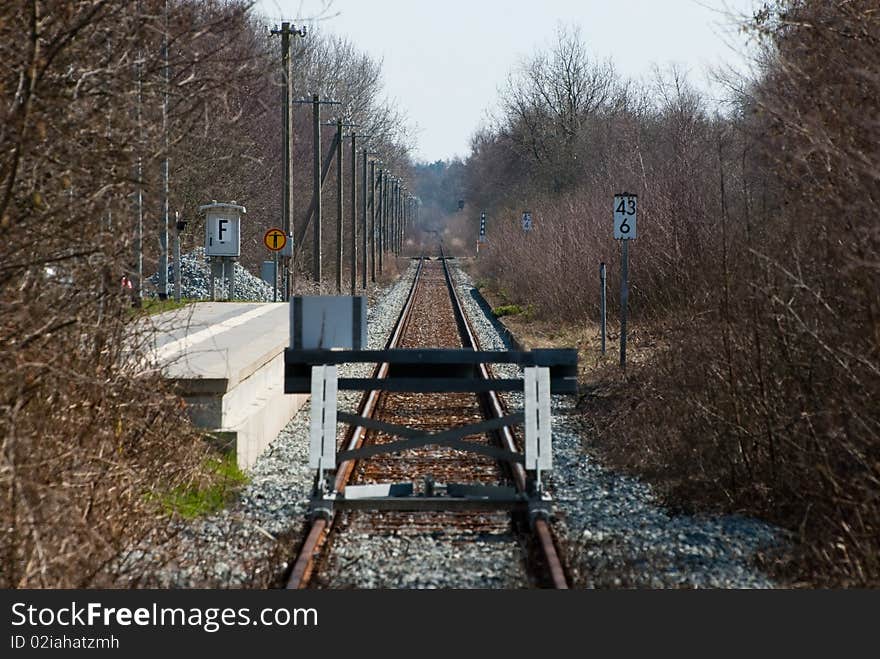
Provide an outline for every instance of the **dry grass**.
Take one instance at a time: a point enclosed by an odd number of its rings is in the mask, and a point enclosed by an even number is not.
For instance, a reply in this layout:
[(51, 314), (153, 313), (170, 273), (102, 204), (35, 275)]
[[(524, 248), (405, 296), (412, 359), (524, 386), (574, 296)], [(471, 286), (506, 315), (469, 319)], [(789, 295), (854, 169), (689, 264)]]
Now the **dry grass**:
[[(739, 82), (738, 113), (728, 118), (710, 116), (681, 76), (659, 81), (646, 104), (637, 93), (557, 126), (559, 134), (575, 131), (566, 148), (575, 148), (581, 170), (572, 180), (555, 177), (522, 144), (544, 149), (542, 159), (572, 164), (572, 153), (552, 150), (552, 130), (529, 134), (529, 115), (510, 114), (476, 138), (470, 165), (475, 202), (490, 211), (490, 242), (476, 263), (475, 278), (492, 282), (501, 303), (530, 307), (543, 323), (504, 317), (539, 342), (563, 340), (595, 351), (599, 261), (608, 263), (609, 291), (617, 290), (618, 254), (610, 236), (610, 199), (623, 188), (640, 193), (640, 236), (631, 255), (631, 326), (638, 329), (626, 380), (609, 364), (585, 351), (585, 413), (595, 420), (598, 446), (617, 465), (655, 480), (679, 504), (756, 514), (789, 528), (798, 544), (783, 569), (797, 581), (836, 586), (876, 586), (880, 581), (880, 336), (880, 204), (875, 193), (880, 168), (878, 126), (880, 16), (872, 2), (806, 2), (780, 2), (759, 12), (749, 27), (764, 48), (761, 79)], [(521, 209), (532, 209), (536, 229), (525, 237), (516, 220)], [(553, 64), (555, 54), (534, 64), (539, 68)], [(609, 301), (609, 314), (617, 316), (615, 295)], [(517, 88), (510, 98), (529, 99)], [(533, 85), (528, 77), (513, 84)]]

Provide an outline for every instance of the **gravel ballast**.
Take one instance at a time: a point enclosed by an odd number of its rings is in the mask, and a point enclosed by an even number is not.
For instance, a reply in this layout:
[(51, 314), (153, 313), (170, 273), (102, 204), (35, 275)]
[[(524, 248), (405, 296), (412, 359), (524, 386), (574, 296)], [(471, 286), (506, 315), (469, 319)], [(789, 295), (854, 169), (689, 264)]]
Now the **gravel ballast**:
[(344, 589), (357, 588), (419, 588), (423, 589), (460, 588), (506, 589), (527, 587), (528, 581), (525, 569), (523, 552), (512, 532), (481, 534), (454, 531), (427, 535), (413, 535), (405, 533), (361, 534), (344, 533), (336, 539), (324, 577), (323, 587)]
[[(309, 406), (307, 403), (279, 434), (248, 472), (249, 482), (234, 505), (211, 516), (178, 525), (171, 542), (158, 548), (145, 549), (143, 544), (130, 552), (114, 568), (119, 584), (161, 588), (232, 588), (270, 585), (286, 568), (295, 547), (299, 546), (305, 526), (308, 502), (313, 484), (314, 472), (308, 468), (308, 436)], [(411, 287), (416, 268), (412, 265), (393, 285), (370, 292), (368, 304), (368, 342), (371, 349), (384, 348)], [(371, 367), (368, 363), (340, 367), (340, 375), (367, 376)], [(340, 407), (354, 408), (360, 395), (356, 392), (339, 392)]]
[[(760, 521), (740, 516), (706, 516), (672, 515), (659, 504), (649, 486), (637, 480), (610, 471), (585, 452), (584, 447), (589, 441), (588, 428), (574, 408), (574, 397), (553, 395), (552, 416), (554, 470), (549, 477), (549, 490), (554, 497), (557, 517), (553, 526), (575, 587), (631, 587), (654, 588), (681, 587), (738, 588), (771, 588), (775, 583), (753, 566), (753, 558), (758, 551), (780, 543), (781, 530)], [(511, 345), (469, 277), (457, 267), (455, 273), (459, 295), (484, 350), (510, 349)], [(514, 366), (495, 366), (496, 372), (507, 377), (521, 377), (522, 371)], [(522, 396), (506, 394), (512, 408), (522, 408)]]
[[(752, 565), (757, 551), (780, 542), (781, 531), (761, 522), (743, 517), (673, 515), (659, 505), (648, 485), (606, 469), (583, 449), (589, 439), (588, 429), (575, 410), (573, 397), (553, 396), (554, 470), (548, 479), (557, 518), (552, 524), (575, 587), (667, 587), (768, 588), (775, 584)], [(309, 408), (307, 404), (275, 439), (249, 472), (250, 481), (233, 507), (205, 519), (180, 524), (171, 551), (134, 549), (116, 569), (122, 583), (156, 587), (251, 587), (265, 585), (284, 572), (293, 550), (301, 542), (314, 475), (307, 465)], [(391, 532), (383, 535), (352, 534), (335, 543), (329, 566), (332, 577), (323, 586), (343, 588), (515, 588), (527, 586), (522, 550), (511, 534), (452, 533), (424, 535)], [(369, 348), (383, 348), (410, 289), (415, 268), (411, 267), (395, 284), (377, 292), (368, 307)], [(483, 349), (499, 350), (511, 348), (467, 274), (453, 266), (457, 289)], [(353, 410), (360, 394), (340, 391), (340, 408)], [(342, 368), (340, 374), (366, 375), (370, 365), (353, 365)], [(522, 376), (518, 367), (494, 367), (506, 377)], [(522, 408), (521, 395), (507, 394), (511, 409)]]

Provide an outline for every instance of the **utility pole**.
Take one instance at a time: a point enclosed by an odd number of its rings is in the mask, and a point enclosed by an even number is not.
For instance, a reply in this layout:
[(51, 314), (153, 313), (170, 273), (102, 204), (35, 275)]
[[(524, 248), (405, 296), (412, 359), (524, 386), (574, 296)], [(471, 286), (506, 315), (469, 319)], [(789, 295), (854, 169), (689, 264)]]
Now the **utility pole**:
[(378, 268), (380, 276), (383, 272), (384, 230), (384, 218), (386, 206), (385, 191), (387, 184), (387, 170), (382, 170), (379, 172), (378, 183), (379, 211), (378, 215), (377, 240)]
[(404, 220), (404, 231), (402, 237), (402, 244), (405, 239), (407, 230), (409, 226), (412, 221), (413, 217), (415, 202), (415, 197), (411, 194), (408, 199), (407, 209), (407, 213)]
[[(301, 250), (305, 244), (306, 238), (316, 207), (316, 200), (313, 194), (302, 224), (298, 231), (294, 232), (293, 243)], [(329, 173), (330, 168), (335, 159), (336, 149), (336, 143), (338, 136), (334, 133), (333, 141), (330, 146), (321, 166), (320, 180), (322, 189)], [(339, 105), (341, 102), (335, 101), (320, 100), (320, 105)], [(291, 105), (305, 104), (314, 105), (312, 100), (304, 101), (291, 101)], [(335, 121), (323, 125), (336, 126)], [(296, 227), (295, 220), (291, 220), (294, 230)]]
[(367, 199), (368, 150), (364, 147), (362, 161), (362, 222), (361, 226), (362, 238), (362, 289), (367, 290), (368, 248)]
[(336, 170), (337, 176), (337, 219), (336, 232), (337, 238), (336, 261), (336, 293), (340, 296), (342, 289), (342, 269), (343, 247), (343, 211), (344, 209), (343, 198), (343, 123), (341, 116), (337, 120), (337, 141), (336, 154), (337, 166)]
[[(292, 175), (292, 162), (293, 142), (291, 126), (290, 100), (291, 94), (290, 39), (290, 26), (289, 22), (283, 22), (281, 30), (282, 40), (282, 72), (283, 90), (282, 95), (283, 187), (282, 222), (282, 230), (288, 241), (291, 239)], [(290, 257), (282, 257), (282, 275), (283, 301), (288, 301), (291, 293), (291, 283), (290, 279), (291, 263)], [(275, 277), (277, 282), (278, 273), (276, 272)]]
[(401, 220), (402, 200), (403, 190), (402, 183), (398, 190), (396, 201), (394, 232), (394, 241), (395, 255), (399, 256), (400, 249), (399, 244), (399, 236)]
[(385, 247), (385, 253), (389, 254), (393, 248), (391, 241), (391, 222), (394, 216), (394, 186), (397, 185), (397, 179), (391, 176), (388, 182), (389, 183), (385, 198), (388, 206), (385, 212), (385, 235), (382, 240)]
[(392, 181), (391, 192), (390, 190), (391, 198), (389, 209), (388, 240), (388, 248), (392, 256), (395, 254), (396, 248), (394, 237), (395, 232), (396, 210), (397, 195), (399, 188), (399, 179), (395, 178)]
[(382, 225), (382, 252), (383, 260), (389, 251), (388, 228), (390, 218), (391, 200), (391, 192), (394, 182), (394, 180), (389, 171), (386, 170), (386, 174), (383, 185), (383, 202)]
[(402, 253), (404, 244), (404, 240), (406, 225), (410, 210), (412, 197), (406, 190), (405, 192), (402, 209), (402, 216), (400, 230), (400, 252)]
[[(292, 81), (290, 61), (290, 36), (297, 36), (305, 37), (306, 33), (306, 28), (291, 28), (290, 22), (282, 22), (281, 28), (272, 30), (271, 35), (280, 34), (282, 51), (281, 58), (283, 87), (282, 94), (282, 153), (283, 175), (282, 210), (282, 229), (289, 242), (292, 238), (291, 225), (291, 198), (292, 170), (291, 165), (293, 148), (292, 139), (290, 104)], [(291, 257), (285, 255), (282, 259), (282, 276), (285, 301), (289, 300), (291, 289)]]
[(394, 238), (395, 250), (395, 254), (399, 257), (400, 249), (400, 230), (402, 210), (403, 190), (402, 184), (398, 191), (396, 203), (395, 234)]
[(351, 213), (352, 217), (351, 221), (350, 266), (350, 293), (353, 297), (356, 291), (357, 273), (357, 242), (358, 220), (357, 193), (357, 148), (356, 144), (357, 136), (353, 131), (351, 137), (351, 182), (350, 187)]
[(350, 286), (351, 295), (355, 296), (357, 285), (358, 255), (358, 237), (360, 232), (362, 244), (361, 248), (363, 267), (363, 288), (366, 288), (367, 254), (367, 199), (366, 195), (367, 183), (367, 149), (363, 147), (363, 164), (360, 205), (361, 209), (360, 228), (358, 224), (358, 207), (359, 203), (358, 192), (358, 164), (357, 141), (360, 137), (365, 140), (369, 138), (369, 134), (358, 134), (351, 132), (351, 203), (352, 227), (351, 231)]
[(370, 161), (370, 186), (371, 190), (370, 197), (370, 251), (371, 273), (371, 282), (376, 283), (376, 210), (377, 193), (376, 166), (376, 160)]
[(401, 231), (402, 227), (406, 187), (402, 187), (398, 192), (397, 207), (396, 233), (395, 238), (396, 254), (399, 258), (401, 250)]
[(386, 170), (383, 185), (383, 200), (382, 225), (382, 237), (381, 239), (382, 251), (380, 263), (380, 271), (384, 273), (384, 263), (389, 249), (388, 232), (388, 225), (390, 217), (391, 195), (391, 189), (393, 185), (393, 178), (388, 170)]
[(321, 193), (321, 139), (320, 116), (320, 102), (319, 97), (316, 93), (313, 97), (313, 120), (314, 162), (313, 166), (314, 186), (313, 194), (315, 201), (315, 218), (313, 240), (313, 278), (320, 288), (321, 278), (321, 241), (322, 204)]
[(395, 191), (398, 184), (398, 180), (396, 177), (392, 177), (388, 192), (388, 208), (386, 224), (386, 252), (387, 252), (393, 255), (394, 244), (393, 246), (393, 221), (394, 207)]
[(135, 115), (137, 130), (137, 153), (134, 171), (136, 186), (134, 200), (136, 220), (135, 233), (133, 244), (134, 252), (134, 273), (131, 284), (132, 288), (133, 306), (138, 308), (142, 307), (143, 293), (142, 286), (143, 268), (143, 170), (141, 153), (143, 148), (143, 132), (141, 111), (142, 97), (142, 64), (143, 54), (140, 48), (141, 44), (141, 2), (138, 0), (136, 7), (137, 17), (136, 38), (138, 46), (135, 71), (136, 83), (136, 102)]
[(168, 47), (168, 0), (164, 2), (164, 26), (161, 53), (163, 61), (163, 92), (162, 115), (163, 147), (163, 155), (162, 174), (163, 178), (162, 191), (162, 219), (159, 234), (159, 242), (160, 252), (158, 268), (158, 296), (160, 300), (166, 300), (168, 296), (168, 240), (169, 210), (169, 158), (168, 109), (170, 77)]

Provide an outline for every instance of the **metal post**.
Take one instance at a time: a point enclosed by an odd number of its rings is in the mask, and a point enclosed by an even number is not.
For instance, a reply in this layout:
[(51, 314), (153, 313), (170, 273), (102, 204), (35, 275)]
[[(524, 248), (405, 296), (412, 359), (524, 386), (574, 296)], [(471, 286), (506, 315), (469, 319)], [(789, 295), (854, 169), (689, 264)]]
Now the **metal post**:
[(351, 141), (351, 213), (352, 217), (351, 222), (351, 246), (350, 269), (350, 292), (353, 297), (356, 291), (357, 273), (357, 228), (358, 219), (357, 196), (357, 158), (356, 135), (352, 132)]
[(175, 274), (174, 293), (175, 302), (181, 302), (181, 281), (182, 277), (181, 264), (181, 248), (179, 222), (179, 212), (175, 212), (175, 229), (173, 249), (174, 251), (174, 270)]
[(223, 272), (229, 271), (229, 288), (227, 289), (229, 292), (229, 298), (230, 303), (235, 297), (235, 260), (231, 257), (227, 257), (224, 259), (226, 262)]
[(601, 305), (601, 354), (606, 355), (607, 312), (606, 295), (607, 276), (605, 263), (603, 261), (600, 265)]
[(362, 193), (362, 287), (365, 291), (367, 286), (368, 252), (368, 240), (367, 207), (368, 198), (367, 195), (368, 153), (365, 147), (363, 152)]
[(341, 117), (337, 119), (337, 145), (336, 154), (337, 166), (336, 170), (337, 178), (337, 215), (336, 234), (337, 238), (336, 261), (336, 291), (337, 295), (341, 294), (342, 286), (343, 231), (343, 173), (344, 169), (343, 164), (343, 123)]
[(321, 139), (320, 116), (320, 102), (319, 97), (316, 93), (313, 97), (313, 118), (314, 162), (313, 166), (315, 207), (313, 249), (313, 278), (320, 286), (321, 278), (321, 219), (322, 211), (321, 188)]
[(376, 283), (376, 198), (377, 194), (376, 185), (376, 160), (370, 162), (370, 186), (371, 190), (370, 195), (370, 251), (371, 273), (371, 282)]
[(273, 251), (273, 265), (274, 269), (273, 274), (273, 302), (278, 302), (278, 276), (279, 256), (278, 251)]
[(629, 292), (628, 283), (628, 248), (629, 240), (622, 240), (621, 285), (621, 320), (620, 343), (620, 367), (625, 370), (626, 366), (627, 317), (628, 297)]

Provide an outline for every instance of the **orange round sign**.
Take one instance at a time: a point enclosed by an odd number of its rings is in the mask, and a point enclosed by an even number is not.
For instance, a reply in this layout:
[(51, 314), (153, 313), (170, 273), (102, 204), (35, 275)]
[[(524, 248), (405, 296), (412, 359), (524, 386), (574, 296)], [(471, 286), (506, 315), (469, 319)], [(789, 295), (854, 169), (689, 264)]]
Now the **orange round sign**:
[(271, 228), (264, 234), (264, 243), (267, 248), (272, 251), (280, 251), (286, 246), (287, 238), (283, 231), (277, 228)]

